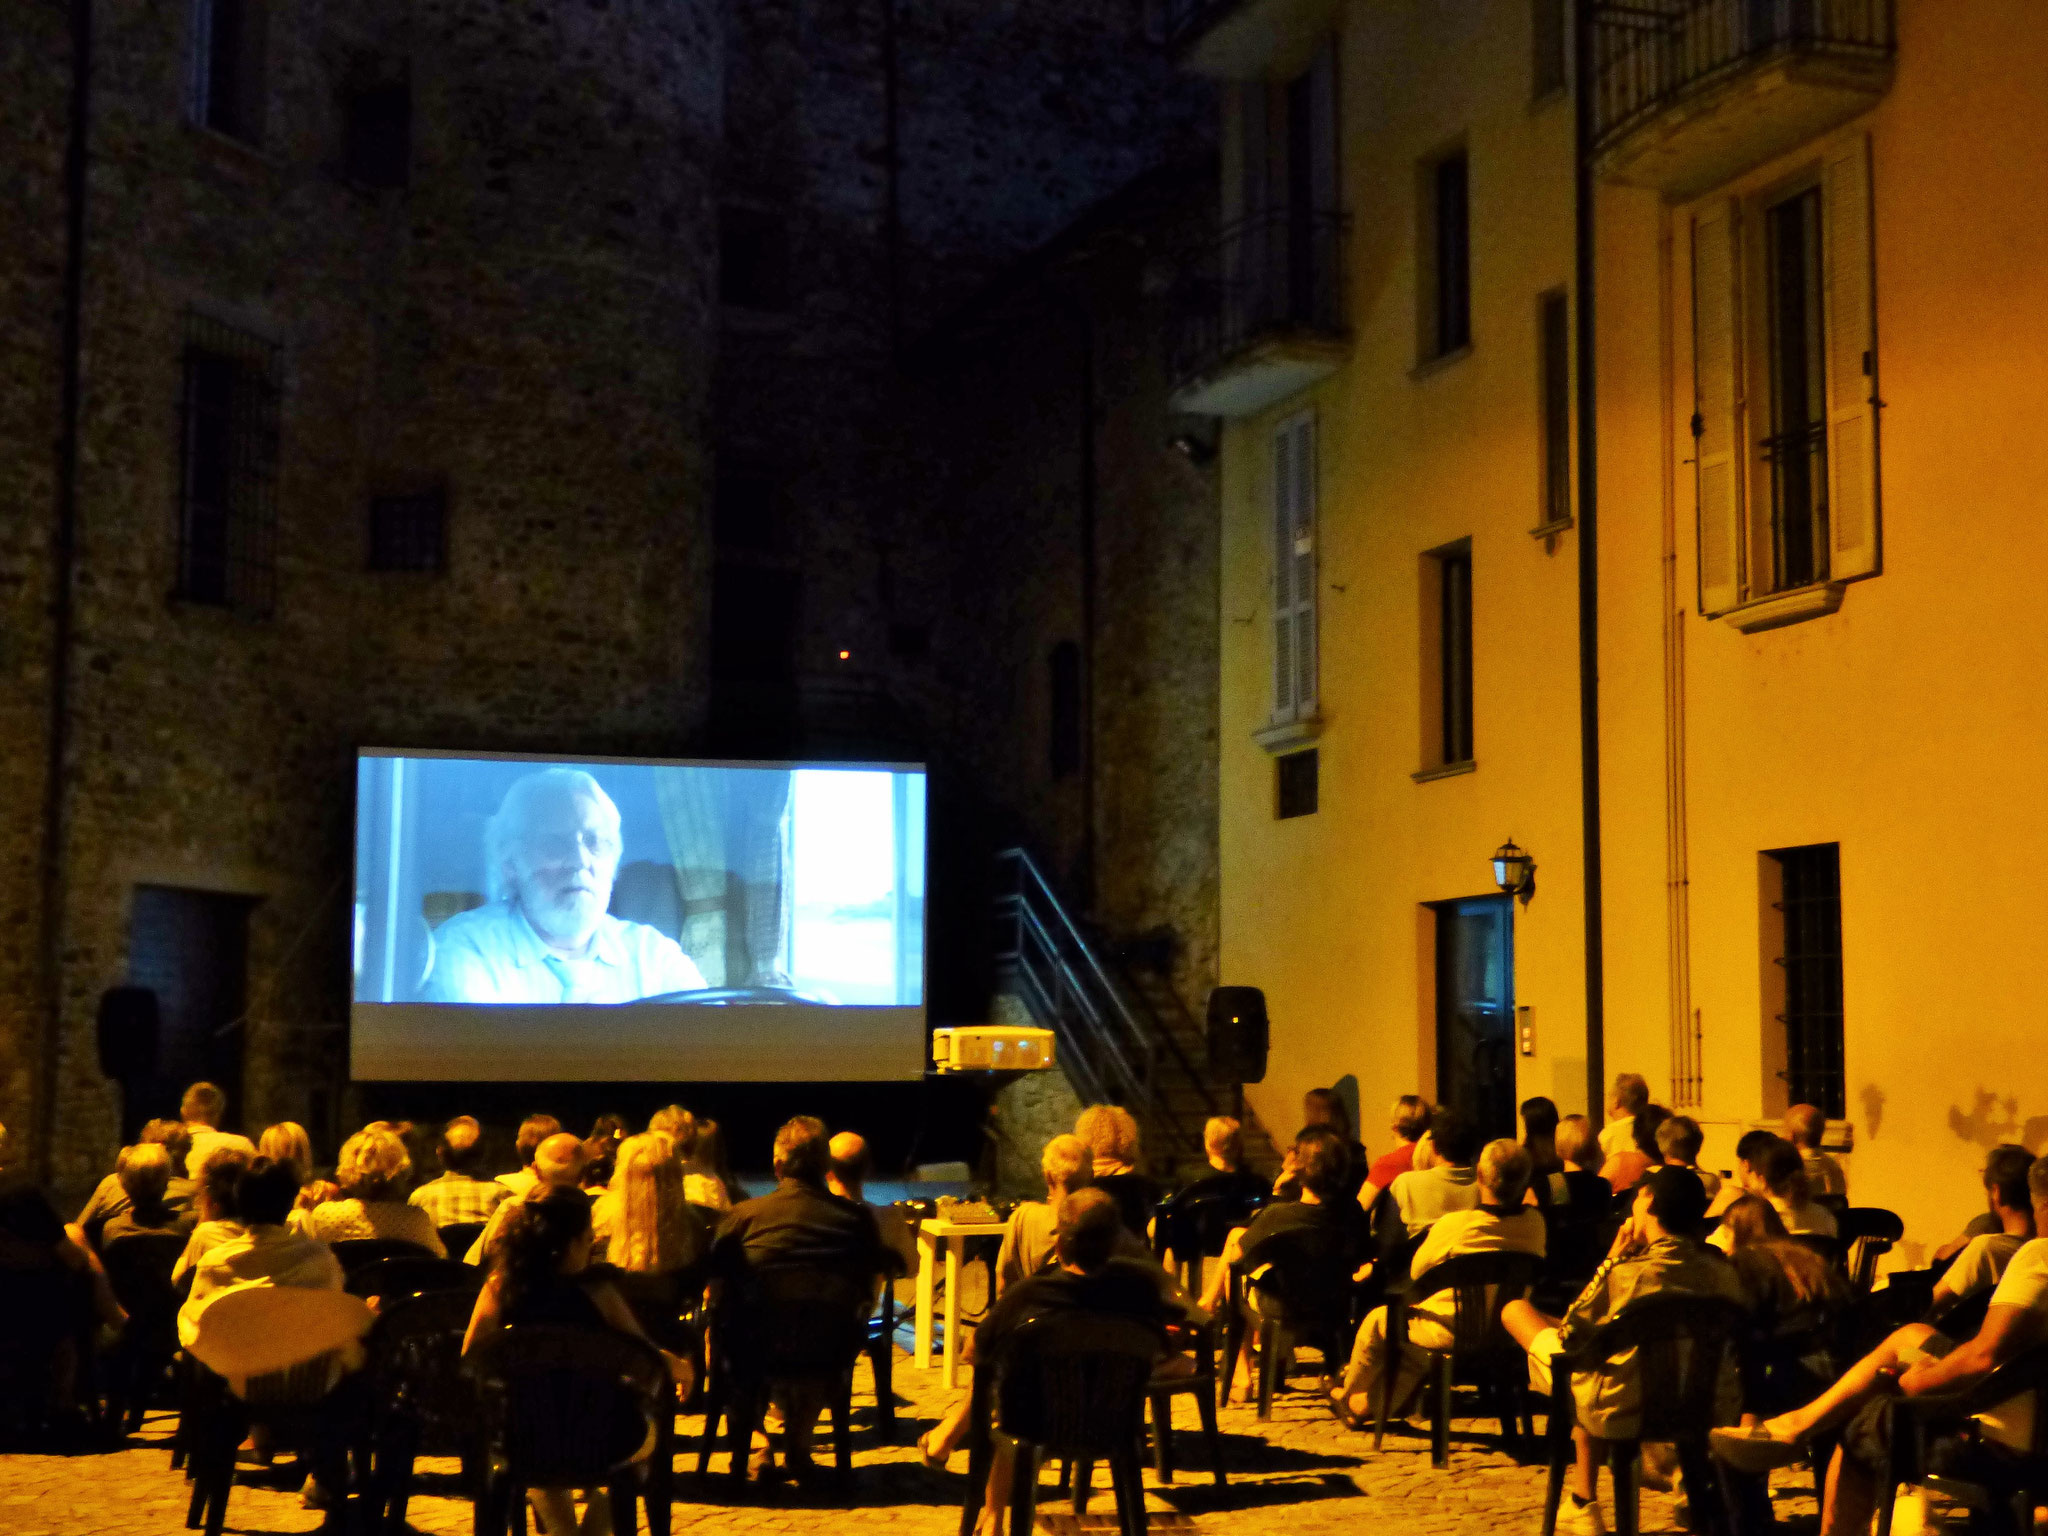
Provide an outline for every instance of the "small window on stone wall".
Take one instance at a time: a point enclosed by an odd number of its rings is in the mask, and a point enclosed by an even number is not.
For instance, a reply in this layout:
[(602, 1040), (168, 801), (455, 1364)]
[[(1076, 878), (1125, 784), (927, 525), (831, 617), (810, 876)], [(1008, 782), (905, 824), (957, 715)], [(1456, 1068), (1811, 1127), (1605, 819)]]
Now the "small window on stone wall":
[(720, 298), (723, 305), (752, 311), (779, 312), (792, 306), (788, 229), (781, 214), (743, 206), (726, 206), (720, 213)]
[(194, 311), (187, 316), (180, 405), (181, 467), (175, 596), (186, 601), (264, 614), (275, 602), (276, 489), (280, 416), (279, 349), (271, 342)]
[(372, 571), (442, 573), (447, 568), (446, 527), (447, 496), (444, 489), (437, 488), (413, 494), (375, 496), (370, 501), (369, 567)]
[(1319, 754), (1316, 748), (1282, 755), (1276, 759), (1276, 815), (1279, 820), (1315, 814), (1319, 808)]
[(364, 65), (344, 98), (344, 175), (351, 184), (368, 189), (397, 189), (409, 183), (412, 128), (412, 95), (409, 77), (402, 65)]
[(262, 143), (267, 92), (266, 63), (267, 0), (192, 0), (192, 116), (202, 126), (253, 145)]

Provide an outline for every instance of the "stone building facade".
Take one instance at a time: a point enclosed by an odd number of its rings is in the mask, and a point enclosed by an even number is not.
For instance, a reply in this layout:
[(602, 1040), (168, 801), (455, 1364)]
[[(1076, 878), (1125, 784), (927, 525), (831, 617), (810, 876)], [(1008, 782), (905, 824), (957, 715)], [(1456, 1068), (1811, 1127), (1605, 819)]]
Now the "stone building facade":
[[(989, 497), (984, 510), (923, 497), (929, 464), (986, 458), (985, 439), (935, 438), (935, 425), (977, 426), (905, 369), (916, 340), (1104, 196), (1209, 133), (1207, 102), (1147, 37), (1141, 3), (761, 0), (509, 8), (490, 0), (212, 5), (25, 0), (0, 39), (0, 180), (24, 216), (0, 257), (0, 475), (8, 508), (0, 529), (0, 771), (12, 810), (0, 830), (0, 908), (22, 940), (0, 952), (0, 1119), (61, 1184), (81, 1183), (115, 1144), (120, 1103), (94, 1058), (94, 1012), (103, 989), (131, 979), (178, 985), (157, 963), (200, 932), (239, 994), (230, 1039), (167, 1044), (166, 1075), (241, 1062), (243, 1118), (337, 1123), (345, 1090), (345, 932), (354, 749), (369, 744), (620, 753), (835, 750), (883, 740), (976, 781), (963, 801), (1016, 804), (1060, 844), (1072, 825), (976, 723), (1023, 704), (941, 658), (985, 648), (992, 610), (956, 600), (988, 515), (1001, 517), (1022, 570), (1071, 547), (1063, 510)], [(61, 557), (69, 134), (80, 43), (88, 45), (73, 556)], [(1180, 831), (1120, 870), (1133, 929), (1182, 902), (1195, 976), (1215, 941), (1203, 911), (1215, 855)], [(1131, 545), (1133, 591), (1165, 582), (1166, 609), (1116, 615), (1160, 644), (1215, 578), (1199, 539), (1162, 566)], [(1213, 829), (1213, 789), (1190, 767), (1169, 813), (1136, 813)], [(1142, 796), (1106, 751), (1092, 764), (1105, 809)], [(1151, 718), (1205, 730), (1210, 705), (1168, 690)], [(1203, 517), (1207, 488), (1169, 463), (1148, 469)], [(1178, 896), (1138, 890), (1160, 857)], [(1160, 454), (1149, 418), (1130, 427), (1148, 465)], [(71, 626), (60, 657), (56, 616), (68, 588)]]

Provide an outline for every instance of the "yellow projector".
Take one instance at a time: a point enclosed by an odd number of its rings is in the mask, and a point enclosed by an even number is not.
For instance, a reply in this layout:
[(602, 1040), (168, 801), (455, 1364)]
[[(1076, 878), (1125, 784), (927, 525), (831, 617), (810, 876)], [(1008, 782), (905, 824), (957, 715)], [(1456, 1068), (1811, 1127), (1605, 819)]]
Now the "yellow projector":
[(938, 1072), (985, 1071), (1025, 1071), (1049, 1069), (1054, 1063), (1054, 1036), (1050, 1030), (1023, 1027), (978, 1026), (941, 1028), (933, 1030), (933, 1056)]

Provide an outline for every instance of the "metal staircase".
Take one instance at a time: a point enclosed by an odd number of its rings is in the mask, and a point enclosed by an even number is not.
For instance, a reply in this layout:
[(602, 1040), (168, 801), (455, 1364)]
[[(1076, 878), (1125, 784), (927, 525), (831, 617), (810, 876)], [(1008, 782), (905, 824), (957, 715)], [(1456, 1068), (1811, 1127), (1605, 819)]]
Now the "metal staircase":
[[(1122, 1104), (1140, 1120), (1148, 1159), (1157, 1174), (1191, 1173), (1204, 1167), (1203, 1122), (1208, 1116), (1235, 1112), (1234, 1085), (1214, 1082), (1208, 1074), (1202, 1028), (1165, 976), (1145, 976), (1113, 957), (1113, 950), (1072, 914), (1034, 859), (1021, 847), (997, 855), (995, 956), (1001, 985), (1017, 997), (1039, 1026), (1055, 1032), (1059, 1064), (1084, 1102)], [(1264, 1167), (1269, 1146), (1247, 1111), (1244, 1128), (1256, 1162)]]

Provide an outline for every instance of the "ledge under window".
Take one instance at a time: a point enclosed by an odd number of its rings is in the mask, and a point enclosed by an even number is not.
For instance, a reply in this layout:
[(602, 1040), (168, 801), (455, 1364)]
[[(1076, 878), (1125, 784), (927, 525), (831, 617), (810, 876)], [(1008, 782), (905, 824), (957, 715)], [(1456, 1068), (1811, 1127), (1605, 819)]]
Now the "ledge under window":
[(1253, 740), (1269, 753), (1282, 754), (1313, 742), (1321, 735), (1322, 722), (1318, 716), (1303, 719), (1274, 721), (1253, 733)]
[(1420, 382), (1447, 369), (1471, 356), (1473, 351), (1473, 344), (1469, 341), (1463, 345), (1421, 360), (1410, 368), (1408, 375), (1411, 381)]
[(1774, 594), (1751, 601), (1717, 616), (1720, 621), (1744, 633), (1755, 633), (1833, 614), (1841, 607), (1847, 582), (1828, 582)]
[(1476, 771), (1476, 760), (1468, 759), (1463, 761), (1445, 764), (1415, 772), (1410, 775), (1411, 779), (1418, 784), (1471, 773)]

